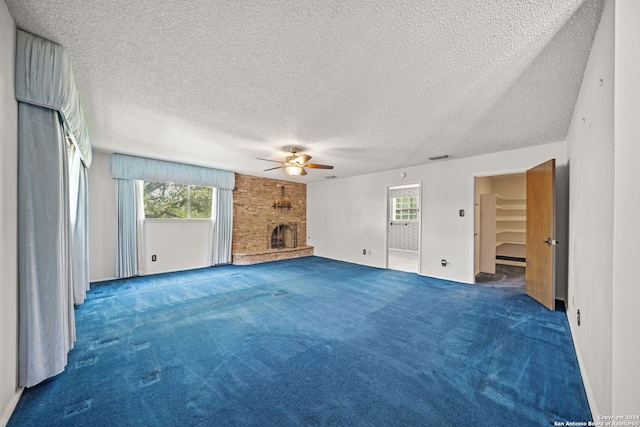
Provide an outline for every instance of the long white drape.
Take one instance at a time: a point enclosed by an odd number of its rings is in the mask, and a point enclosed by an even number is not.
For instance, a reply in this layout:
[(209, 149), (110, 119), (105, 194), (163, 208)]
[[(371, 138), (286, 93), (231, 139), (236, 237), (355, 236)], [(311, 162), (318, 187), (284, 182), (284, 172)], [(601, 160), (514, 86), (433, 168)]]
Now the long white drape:
[(138, 272), (137, 237), (137, 199), (136, 192), (137, 186), (135, 180), (116, 179), (117, 218), (118, 220), (117, 269), (117, 278), (126, 278), (135, 276)]
[(63, 371), (66, 364), (68, 351), (72, 348), (75, 340), (75, 328), (73, 306), (73, 289), (71, 283), (71, 264), (69, 196), (67, 155), (64, 130), (57, 112), (28, 104), (19, 103), (19, 155), (18, 244), (20, 305), (19, 316), (19, 371), (20, 385), (29, 387)]
[[(16, 48), (16, 98), (19, 102), (18, 113), (18, 237), (19, 325), (19, 385), (29, 387), (63, 371), (67, 361), (67, 355), (75, 340), (74, 302), (78, 304), (84, 300), (84, 291), (88, 288), (87, 223), (87, 179), (86, 168), (91, 164), (91, 147), (68, 56), (61, 46), (18, 29)], [(73, 158), (74, 166), (70, 177), (65, 129), (78, 152), (79, 159)]]
[(78, 150), (73, 150), (72, 158), (69, 166), (70, 208), (72, 264), (72, 285), (74, 297), (74, 303), (77, 305), (84, 303), (86, 293), (89, 289), (88, 240), (88, 183), (87, 170), (81, 160), (80, 154)]
[(233, 220), (233, 195), (232, 190), (224, 189), (217, 189), (217, 193), (214, 236), (213, 259), (213, 264), (216, 265), (232, 263), (232, 242)]

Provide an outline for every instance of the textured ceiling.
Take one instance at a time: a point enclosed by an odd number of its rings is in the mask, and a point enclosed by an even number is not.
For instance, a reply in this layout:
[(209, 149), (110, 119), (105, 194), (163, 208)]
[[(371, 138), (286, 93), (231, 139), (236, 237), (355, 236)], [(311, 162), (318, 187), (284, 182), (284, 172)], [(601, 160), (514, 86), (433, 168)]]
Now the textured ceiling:
[(312, 170), (298, 181), (311, 182), (329, 175), (343, 177), (427, 163), (429, 157), (445, 154), (457, 158), (560, 141), (565, 139), (604, 0), (376, 0), (372, 1), (308, 0), (253, 1), (63, 0), (5, 0), (19, 28), (64, 45), (71, 57), (94, 148), (104, 152), (117, 152), (215, 167), (253, 175), (287, 178), (283, 170), (261, 172), (274, 165), (254, 158), (283, 159), (286, 146), (300, 146), (319, 163), (335, 165), (335, 170)]

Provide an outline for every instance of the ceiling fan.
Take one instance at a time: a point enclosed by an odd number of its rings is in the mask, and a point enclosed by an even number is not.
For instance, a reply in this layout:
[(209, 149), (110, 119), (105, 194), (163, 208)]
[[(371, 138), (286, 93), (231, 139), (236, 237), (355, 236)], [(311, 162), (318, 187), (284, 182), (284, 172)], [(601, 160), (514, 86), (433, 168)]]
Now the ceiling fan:
[(284, 162), (280, 161), (276, 161), (268, 159), (258, 158), (258, 160), (270, 161), (271, 162), (282, 163), (282, 165), (264, 170), (267, 171), (282, 168), (291, 176), (307, 175), (306, 168), (325, 169), (333, 169), (333, 166), (319, 164), (307, 163), (311, 158), (311, 156), (304, 154), (296, 154), (301, 150), (297, 147), (292, 147), (288, 149), (292, 155), (285, 158)]

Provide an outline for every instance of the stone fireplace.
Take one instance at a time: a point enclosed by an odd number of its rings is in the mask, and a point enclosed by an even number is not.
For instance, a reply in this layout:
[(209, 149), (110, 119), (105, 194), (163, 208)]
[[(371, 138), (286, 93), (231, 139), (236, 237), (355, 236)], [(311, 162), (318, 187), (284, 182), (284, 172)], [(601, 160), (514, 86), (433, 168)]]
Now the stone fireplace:
[(236, 174), (233, 201), (233, 226), (232, 249), (233, 263), (237, 265), (246, 265), (313, 255), (314, 247), (307, 245), (306, 212), (306, 184), (240, 174)]
[(280, 223), (274, 226), (269, 224), (268, 229), (268, 244), (267, 249), (274, 249), (297, 248), (297, 225), (294, 221), (293, 223)]

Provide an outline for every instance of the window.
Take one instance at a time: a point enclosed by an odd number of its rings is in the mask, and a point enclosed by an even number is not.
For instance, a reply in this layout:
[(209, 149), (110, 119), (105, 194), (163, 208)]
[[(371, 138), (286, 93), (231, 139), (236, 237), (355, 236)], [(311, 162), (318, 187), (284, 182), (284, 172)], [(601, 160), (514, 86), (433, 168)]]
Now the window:
[(211, 218), (213, 191), (213, 187), (206, 187), (157, 182), (150, 182), (144, 181), (144, 210), (146, 218)]
[(393, 220), (418, 220), (418, 197), (402, 197), (400, 198), (393, 198)]

